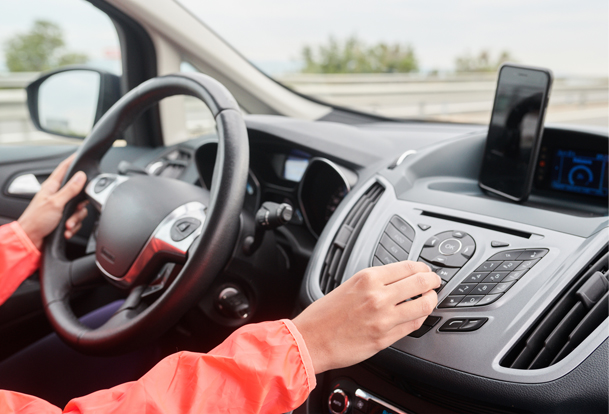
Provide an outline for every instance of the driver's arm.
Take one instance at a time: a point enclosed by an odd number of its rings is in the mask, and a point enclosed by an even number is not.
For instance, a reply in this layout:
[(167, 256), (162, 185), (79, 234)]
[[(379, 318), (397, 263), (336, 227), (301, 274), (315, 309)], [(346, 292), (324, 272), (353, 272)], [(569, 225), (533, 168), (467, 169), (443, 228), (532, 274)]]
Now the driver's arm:
[[(437, 303), (437, 297), (433, 289), (439, 287), (441, 279), (424, 264), (406, 261), (385, 266), (362, 270), (336, 289), (307, 308), (293, 321), (285, 320), (248, 325), (237, 330), (219, 346), (207, 354), (180, 352), (164, 359), (140, 379), (69, 401), (63, 412), (88, 414), (145, 412), (150, 414), (239, 413), (281, 413), (291, 411), (302, 404), (316, 384), (314, 375), (328, 370), (349, 366), (368, 358), (414, 330), (418, 329)], [(0, 390), (0, 412), (15, 413), (61, 413), (60, 409), (38, 398)], [(420, 294), (421, 298), (404, 301)]]
[[(86, 175), (82, 172), (76, 173), (68, 183), (61, 188), (61, 184), (72, 160), (72, 156), (62, 162), (42, 185), (40, 190), (17, 221), (0, 227), (0, 305), (5, 302), (23, 281), (39, 267), (43, 239), (57, 227), (66, 204), (83, 189), (86, 182)], [(86, 201), (78, 205), (75, 212), (66, 222), (66, 229), (63, 235), (69, 239), (80, 229), (82, 221), (87, 216)]]

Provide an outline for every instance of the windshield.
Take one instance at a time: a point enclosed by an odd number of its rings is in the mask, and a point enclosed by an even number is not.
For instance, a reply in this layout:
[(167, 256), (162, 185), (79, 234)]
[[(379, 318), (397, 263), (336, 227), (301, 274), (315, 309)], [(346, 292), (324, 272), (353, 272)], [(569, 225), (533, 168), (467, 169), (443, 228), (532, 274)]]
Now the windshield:
[(604, 0), (575, 1), (569, 0), (442, 0), (422, 2), (383, 0), (357, 2), (342, 0), (327, 1), (311, 0), (306, 2), (290, 0), (280, 2), (233, 0), (218, 2), (202, 2), (198, 0), (177, 0), (236, 49), (259, 69), (279, 82), (303, 94), (331, 104), (393, 118), (437, 120), (488, 124), (495, 90), (497, 69), (505, 61), (550, 68), (555, 76), (546, 122), (608, 126), (608, 2)]

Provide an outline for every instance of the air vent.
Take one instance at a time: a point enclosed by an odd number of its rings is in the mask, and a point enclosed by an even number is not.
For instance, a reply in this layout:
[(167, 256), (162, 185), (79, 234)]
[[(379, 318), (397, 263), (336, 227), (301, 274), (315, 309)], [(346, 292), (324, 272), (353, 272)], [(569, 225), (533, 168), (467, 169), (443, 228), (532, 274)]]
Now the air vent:
[(177, 149), (166, 154), (161, 158), (154, 162), (149, 164), (146, 168), (148, 174), (158, 176), (169, 178), (179, 178), (189, 164), (191, 157), (190, 153), (180, 149)]
[(567, 290), (548, 310), (545, 314), (515, 346), (501, 362), (501, 366), (517, 369), (524, 369), (528, 370), (546, 368), (558, 362), (564, 358), (588, 337), (608, 316), (609, 291), (608, 270), (608, 255), (606, 247), (603, 252), (588, 266)]
[(330, 292), (340, 284), (345, 267), (356, 240), (371, 211), (385, 190), (379, 183), (374, 183), (357, 202), (345, 219), (335, 237), (324, 262), (320, 282), (320, 288), (325, 295)]

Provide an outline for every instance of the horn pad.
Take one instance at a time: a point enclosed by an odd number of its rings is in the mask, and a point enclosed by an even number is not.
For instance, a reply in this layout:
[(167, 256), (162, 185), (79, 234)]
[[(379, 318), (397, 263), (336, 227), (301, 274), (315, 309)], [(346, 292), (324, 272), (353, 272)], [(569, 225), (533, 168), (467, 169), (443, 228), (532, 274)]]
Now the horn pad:
[(207, 206), (209, 205), (209, 191), (177, 180), (165, 178), (139, 175), (131, 178), (115, 188), (105, 203), (98, 227), (96, 254), (97, 263), (104, 271), (117, 278), (123, 277), (132, 265), (157, 227), (163, 219), (179, 206), (194, 201), (198, 201)]

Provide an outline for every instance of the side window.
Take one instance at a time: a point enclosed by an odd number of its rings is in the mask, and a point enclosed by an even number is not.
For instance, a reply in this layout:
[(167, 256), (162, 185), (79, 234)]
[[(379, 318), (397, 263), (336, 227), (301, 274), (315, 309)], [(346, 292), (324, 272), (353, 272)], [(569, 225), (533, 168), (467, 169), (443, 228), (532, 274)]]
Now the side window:
[[(208, 134), (215, 133), (216, 123), (208, 107), (201, 100), (188, 96), (184, 96), (183, 99), (186, 135), (185, 139), (189, 139)], [(199, 72), (196, 68), (186, 61), (183, 61), (180, 66), (180, 72)]]
[(120, 47), (116, 29), (107, 15), (84, 0), (21, 0), (10, 5), (0, 15), (0, 145), (44, 145), (79, 144), (82, 140), (58, 137), (37, 130), (31, 122), (26, 103), (25, 87), (43, 72), (70, 65), (82, 65), (104, 70), (120, 76), (122, 69)]

